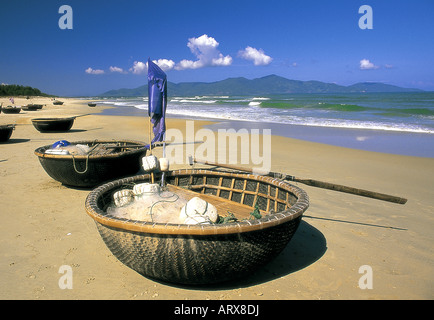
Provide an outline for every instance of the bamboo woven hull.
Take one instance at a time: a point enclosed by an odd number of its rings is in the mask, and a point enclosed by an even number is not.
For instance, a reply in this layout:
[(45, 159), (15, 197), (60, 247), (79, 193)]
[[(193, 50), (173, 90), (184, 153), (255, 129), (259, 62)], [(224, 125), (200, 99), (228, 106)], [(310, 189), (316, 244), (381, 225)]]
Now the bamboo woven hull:
[(69, 131), (72, 127), (74, 123), (75, 117), (70, 117), (72, 118), (60, 118), (56, 119), (50, 118), (42, 118), (32, 119), (32, 122), (34, 126), (38, 131), (43, 132), (62, 132)]
[[(127, 185), (149, 181), (149, 175), (137, 176), (113, 181), (103, 185), (92, 191), (86, 199), (86, 211), (95, 220), (99, 233), (109, 249), (122, 263), (146, 277), (173, 283), (194, 285), (209, 284), (232, 280), (247, 276), (274, 258), (284, 249), (295, 233), (301, 220), (303, 212), (307, 209), (309, 204), (307, 194), (301, 189), (276, 179), (245, 174), (233, 174), (201, 170), (179, 170), (168, 173), (167, 181), (177, 186), (203, 186), (199, 193), (217, 196), (234, 202), (234, 211), (238, 204), (248, 205), (250, 196), (256, 195), (261, 212), (278, 207), (282, 210), (264, 216), (260, 219), (239, 221), (226, 224), (200, 225), (166, 224), (127, 220), (110, 216), (105, 211), (114, 192), (123, 188)], [(230, 188), (226, 187), (230, 181), (232, 188), (232, 195), (228, 198), (226, 193)]]
[(39, 108), (40, 110), (39, 105), (31, 104), (24, 106), (21, 108), (26, 111), (37, 111)]
[[(52, 145), (48, 145), (35, 150), (35, 154), (37, 155), (42, 166), (50, 177), (66, 185), (77, 187), (94, 187), (104, 182), (136, 174), (141, 168), (141, 159), (146, 153), (146, 149), (136, 149), (103, 156), (85, 156), (55, 155), (45, 154), (45, 150), (50, 149)], [(125, 145), (136, 145), (142, 143), (133, 141), (119, 141)], [(91, 144), (95, 141), (78, 141), (71, 144)], [(97, 141), (100, 143), (109, 143), (114, 141)]]
[(11, 136), (14, 129), (14, 125), (1, 125), (0, 128), (0, 142), (5, 142), (9, 140)]
[(15, 114), (20, 113), (21, 109), (21, 107), (2, 107), (2, 112), (6, 114)]
[(118, 260), (137, 272), (147, 277), (167, 282), (194, 285), (218, 283), (248, 276), (277, 256), (288, 244), (295, 232), (302, 217), (293, 220), (275, 227), (264, 230), (235, 234), (199, 236), (152, 234), (145, 234), (110, 228), (97, 222), (97, 228), (102, 238), (109, 249)]

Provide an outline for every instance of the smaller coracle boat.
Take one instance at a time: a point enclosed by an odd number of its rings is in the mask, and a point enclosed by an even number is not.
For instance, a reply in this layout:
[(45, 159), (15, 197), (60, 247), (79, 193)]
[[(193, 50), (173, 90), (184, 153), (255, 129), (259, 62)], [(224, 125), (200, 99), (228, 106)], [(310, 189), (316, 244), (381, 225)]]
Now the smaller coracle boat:
[(0, 142), (4, 142), (8, 141), (11, 136), (14, 129), (15, 129), (15, 125), (13, 124), (9, 124), (5, 125), (0, 125)]
[(58, 181), (66, 185), (78, 187), (94, 187), (104, 182), (135, 174), (140, 170), (140, 160), (146, 153), (146, 149), (143, 148), (143, 143), (127, 140), (122, 140), (118, 141), (112, 140), (86, 140), (88, 141), (65, 142), (40, 147), (35, 150), (35, 155), (38, 156), (40, 163), (49, 176)]
[(53, 105), (63, 105), (64, 102), (57, 100), (56, 99), (53, 103)]
[[(157, 210), (157, 206), (166, 203), (166, 211), (170, 212), (173, 197), (167, 197), (166, 193), (174, 195), (176, 199), (185, 197), (188, 201), (181, 211), (174, 211), (175, 216), (182, 215), (188, 210), (186, 205), (198, 197), (208, 203), (207, 211), (212, 204), (220, 216), (217, 223), (212, 223), (202, 218), (201, 222), (192, 224), (185, 219), (184, 223), (166, 222), (140, 220), (116, 215), (112, 209), (120, 199), (124, 199), (142, 186), (153, 182), (154, 174), (144, 174), (116, 180), (102, 185), (91, 192), (86, 199), (85, 207), (88, 214), (95, 222), (100, 235), (111, 252), (123, 263), (144, 276), (162, 281), (182, 284), (195, 285), (211, 284), (246, 277), (278, 255), (286, 246), (298, 228), (303, 213), (307, 210), (309, 203), (307, 194), (301, 189), (279, 179), (251, 174), (193, 169), (183, 169), (165, 172), (165, 191), (161, 195), (161, 200), (152, 206), (155, 217)], [(157, 172), (154, 177), (159, 179)]]
[(72, 127), (74, 123), (76, 117), (68, 117), (64, 118), (40, 118), (32, 119), (32, 122), (34, 126), (38, 131), (43, 132), (62, 132), (69, 131)]
[(6, 114), (16, 114), (21, 112), (21, 107), (19, 106), (4, 106), (6, 107), (2, 107), (2, 112)]
[[(43, 105), (29, 104), (27, 105), (22, 107), (22, 110), (29, 111), (36, 111), (41, 108), (43, 107), (41, 106)], [(39, 107), (40, 105), (41, 107)]]
[(96, 103), (88, 103), (88, 106), (91, 107), (95, 107), (96, 105)]

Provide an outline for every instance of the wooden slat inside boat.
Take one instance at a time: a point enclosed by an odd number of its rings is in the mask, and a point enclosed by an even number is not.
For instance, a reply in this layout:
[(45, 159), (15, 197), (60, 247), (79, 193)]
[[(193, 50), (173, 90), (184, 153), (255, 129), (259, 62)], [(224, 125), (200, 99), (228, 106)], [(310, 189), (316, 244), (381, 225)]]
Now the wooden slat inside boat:
[[(205, 201), (214, 205), (220, 213), (233, 213), (238, 220), (247, 219), (251, 218), (252, 207), (244, 204), (231, 201), (227, 199), (221, 198), (215, 195), (209, 194), (202, 194), (198, 195), (198, 193), (189, 189), (183, 188), (172, 185), (168, 185), (167, 190), (176, 194), (183, 198), (189, 200), (193, 198), (198, 196)], [(267, 212), (263, 210), (259, 210), (263, 215)]]

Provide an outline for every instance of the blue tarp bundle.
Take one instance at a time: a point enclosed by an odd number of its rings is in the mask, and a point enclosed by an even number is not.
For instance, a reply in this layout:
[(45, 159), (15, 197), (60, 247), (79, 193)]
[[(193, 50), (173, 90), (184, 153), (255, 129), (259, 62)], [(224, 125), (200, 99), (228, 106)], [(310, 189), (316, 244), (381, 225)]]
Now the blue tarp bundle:
[(151, 118), (151, 122), (153, 125), (153, 129), (154, 137), (151, 142), (151, 145), (156, 142), (160, 142), (163, 140), (166, 129), (165, 122), (165, 116), (167, 104), (167, 76), (160, 67), (148, 59), (148, 114)]

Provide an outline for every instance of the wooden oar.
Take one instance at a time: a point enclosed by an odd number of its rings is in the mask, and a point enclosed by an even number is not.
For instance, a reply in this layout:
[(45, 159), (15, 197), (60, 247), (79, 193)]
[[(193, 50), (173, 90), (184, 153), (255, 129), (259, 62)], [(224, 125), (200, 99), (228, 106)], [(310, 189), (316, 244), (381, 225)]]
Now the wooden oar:
[[(204, 141), (183, 142), (178, 142), (168, 143), (164, 141), (156, 143), (153, 144), (153, 148), (158, 147), (160, 147), (164, 145), (165, 142), (166, 144), (167, 145), (177, 145), (190, 144), (203, 143)], [(129, 148), (134, 148), (145, 147), (149, 145), (150, 144), (131, 144), (133, 145), (126, 146), (122, 146), (120, 147)], [(110, 146), (107, 148), (117, 148), (120, 146)]]
[[(400, 204), (405, 204), (407, 201), (407, 199), (386, 194), (365, 190), (347, 186), (326, 182), (316, 180), (312, 179), (303, 179), (281, 173), (269, 172), (265, 175), (272, 177), (278, 178), (282, 180), (298, 182), (307, 185), (315, 187), (337, 191), (371, 198), (395, 203)], [(194, 159), (190, 157), (190, 166), (194, 160), (194, 162), (216, 166), (253, 173), (255, 173), (255, 170), (234, 165), (214, 163), (206, 161)]]

